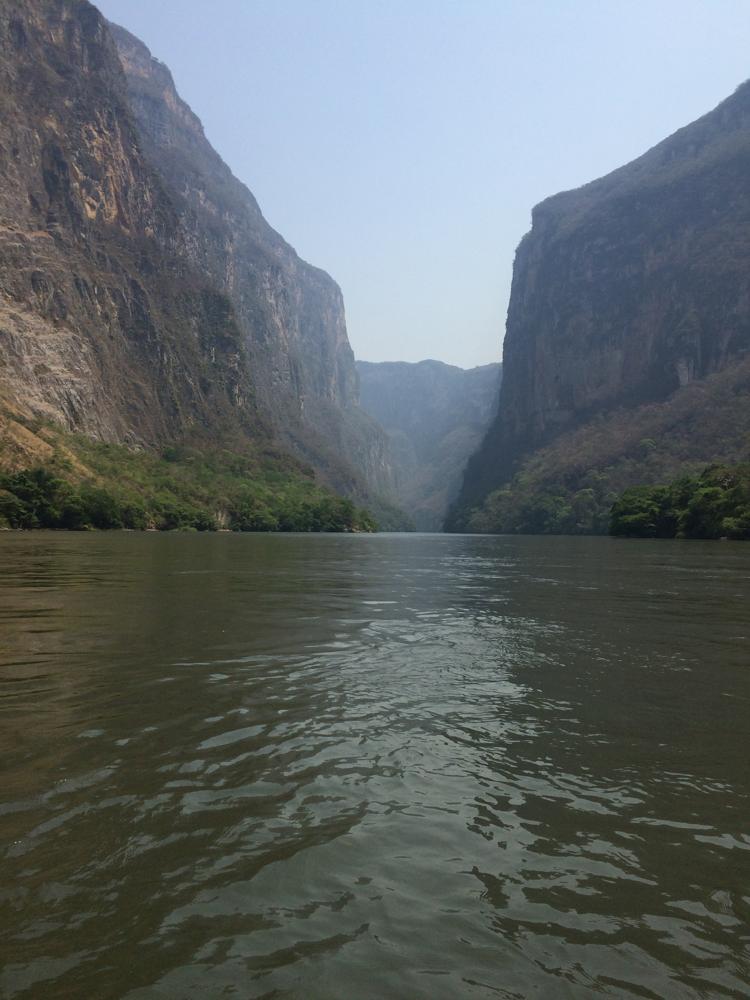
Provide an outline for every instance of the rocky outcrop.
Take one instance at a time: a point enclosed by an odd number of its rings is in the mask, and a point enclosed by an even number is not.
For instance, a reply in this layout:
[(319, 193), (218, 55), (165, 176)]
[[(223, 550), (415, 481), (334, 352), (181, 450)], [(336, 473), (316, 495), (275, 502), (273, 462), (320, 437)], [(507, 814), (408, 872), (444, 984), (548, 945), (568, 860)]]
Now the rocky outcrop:
[(418, 530), (435, 531), (440, 529), (449, 505), (457, 494), (466, 461), (479, 444), (496, 408), (501, 369), (498, 363), (465, 370), (433, 360), (426, 360), (415, 364), (396, 362), (373, 363), (358, 361), (357, 368), (360, 378), (362, 407), (385, 428), (391, 439), (391, 451), (396, 477), (396, 495), (399, 502), (412, 516)]
[(0, 0), (0, 400), (16, 416), (41, 417), (99, 439), (155, 449), (178, 439), (261, 448), (268, 454), (291, 452), (315, 469), (322, 481), (364, 503), (388, 489), (391, 476), (385, 434), (358, 406), (358, 384), (339, 287), (323, 272), (305, 263), (266, 223), (252, 195), (231, 173), (205, 138), (199, 121), (177, 95), (170, 74), (133, 36), (109, 25), (87, 0)]
[(746, 83), (711, 113), (676, 133), (634, 162), (578, 190), (556, 195), (534, 208), (531, 232), (522, 240), (516, 255), (504, 350), (504, 378), (497, 416), (467, 469), (464, 485), (448, 526), (461, 527), (487, 494), (509, 481), (531, 454), (581, 427), (669, 399), (680, 388), (739, 363), (750, 347), (750, 199), (747, 180), (750, 169), (750, 83)]

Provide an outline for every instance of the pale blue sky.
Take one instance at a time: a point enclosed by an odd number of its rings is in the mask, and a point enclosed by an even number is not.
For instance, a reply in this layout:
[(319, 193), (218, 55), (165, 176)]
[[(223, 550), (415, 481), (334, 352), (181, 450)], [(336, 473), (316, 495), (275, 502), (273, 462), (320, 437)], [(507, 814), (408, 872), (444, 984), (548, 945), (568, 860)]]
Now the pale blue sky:
[(179, 91), (203, 121), (209, 139), (235, 172), (253, 191), (270, 223), (309, 261), (325, 269), (342, 285), (350, 338), (357, 357), (369, 360), (419, 360), (429, 356), (466, 367), (499, 359), (515, 248), (529, 226), (531, 206), (550, 194), (584, 183), (627, 161), (710, 109), (750, 75), (750, 0), (557, 0), (169, 0), (99, 0), (102, 13), (137, 34), (173, 72)]

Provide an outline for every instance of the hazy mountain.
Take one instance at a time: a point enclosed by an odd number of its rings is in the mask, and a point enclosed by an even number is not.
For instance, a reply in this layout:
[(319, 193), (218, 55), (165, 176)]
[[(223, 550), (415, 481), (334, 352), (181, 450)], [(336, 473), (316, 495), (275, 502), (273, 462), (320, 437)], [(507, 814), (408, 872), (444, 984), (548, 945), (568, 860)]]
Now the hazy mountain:
[(385, 428), (391, 438), (391, 453), (396, 476), (396, 497), (414, 520), (418, 530), (439, 530), (449, 505), (458, 492), (464, 467), (468, 458), (479, 444), (495, 409), (501, 372), (499, 363), (465, 370), (433, 360), (426, 360), (415, 364), (399, 362), (373, 363), (357, 361), (362, 407)]

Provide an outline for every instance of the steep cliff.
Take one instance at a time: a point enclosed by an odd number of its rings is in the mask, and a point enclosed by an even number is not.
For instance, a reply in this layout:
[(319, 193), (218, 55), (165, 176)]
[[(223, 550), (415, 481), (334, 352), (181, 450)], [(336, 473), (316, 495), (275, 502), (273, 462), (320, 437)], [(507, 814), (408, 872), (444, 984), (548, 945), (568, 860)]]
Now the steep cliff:
[(39, 0), (22, 4), (0, 1), (0, 396), (21, 412), (50, 418), (66, 427), (106, 439), (154, 445), (193, 428), (229, 424), (255, 434), (263, 433), (246, 376), (245, 350), (230, 301), (180, 253), (182, 242), (177, 214), (158, 174), (144, 157), (128, 104), (124, 78), (112, 39), (99, 13), (86, 2)]
[(291, 247), (266, 223), (252, 194), (232, 173), (206, 139), (201, 123), (177, 93), (170, 71), (151, 55), (145, 45), (121, 27), (110, 25), (126, 76), (130, 100), (149, 161), (157, 166), (170, 190), (191, 262), (231, 300), (247, 353), (258, 404), (286, 445), (321, 469), (336, 486), (346, 492), (357, 492), (352, 470), (363, 476), (371, 490), (387, 492), (393, 483), (383, 431), (358, 407), (358, 384), (353, 355), (347, 336), (342, 295), (336, 283), (324, 272), (302, 261)]
[[(525, 467), (534, 462), (537, 487), (567, 495), (581, 489), (586, 476), (630, 461), (629, 478), (662, 475), (656, 456), (666, 443), (654, 439), (648, 449), (650, 467), (638, 462), (638, 442), (632, 442), (629, 427), (638, 425), (642, 440), (658, 438), (665, 412), (656, 404), (669, 404), (689, 384), (739, 366), (750, 347), (750, 85), (746, 83), (712, 112), (673, 135), (634, 162), (578, 190), (554, 196), (533, 209), (531, 232), (522, 240), (516, 256), (504, 351), (504, 377), (497, 416), (467, 469), (463, 488), (448, 523), (452, 527), (465, 527), (488, 494), (509, 483)], [(609, 428), (609, 444), (589, 451), (590, 466), (584, 469), (580, 454), (582, 435), (590, 445), (605, 422)], [(533, 454), (556, 455), (555, 473), (543, 471)], [(691, 462), (689, 442), (676, 451)], [(695, 460), (706, 449), (696, 436)], [(718, 454), (722, 447), (721, 436), (714, 444)], [(671, 434), (683, 436), (678, 425)]]
[(501, 365), (493, 364), (465, 370), (433, 360), (427, 360), (414, 364), (399, 362), (373, 363), (358, 361), (362, 407), (385, 428), (391, 439), (391, 451), (396, 477), (396, 496), (403, 507), (410, 512), (419, 530), (432, 531), (439, 530), (449, 505), (458, 492), (465, 463), (480, 442), (494, 413), (501, 374)]
[(227, 447), (273, 456), (287, 469), (286, 451), (315, 470), (322, 483), (388, 513), (375, 496), (391, 484), (386, 435), (358, 406), (358, 381), (347, 337), (341, 292), (329, 276), (305, 263), (266, 223), (252, 195), (235, 178), (207, 142), (199, 122), (176, 94), (169, 72), (132, 36), (110, 26), (87, 0), (0, 0), (0, 429), (6, 468), (45, 456), (47, 447), (28, 422), (40, 419), (99, 440), (154, 450), (179, 440), (203, 448)]

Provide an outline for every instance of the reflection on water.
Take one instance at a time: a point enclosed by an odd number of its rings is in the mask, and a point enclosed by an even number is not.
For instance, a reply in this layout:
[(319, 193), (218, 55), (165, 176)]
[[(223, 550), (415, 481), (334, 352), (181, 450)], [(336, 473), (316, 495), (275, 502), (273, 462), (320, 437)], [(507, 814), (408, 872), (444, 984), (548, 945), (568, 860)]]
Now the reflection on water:
[(750, 549), (738, 544), (441, 536), (36, 535), (0, 537), (0, 950), (0, 995), (15, 998), (301, 998), (626, 997), (744, 997), (750, 989), (750, 610)]

